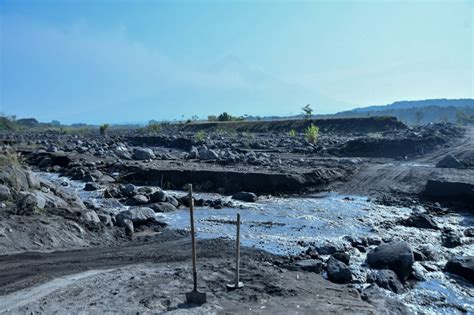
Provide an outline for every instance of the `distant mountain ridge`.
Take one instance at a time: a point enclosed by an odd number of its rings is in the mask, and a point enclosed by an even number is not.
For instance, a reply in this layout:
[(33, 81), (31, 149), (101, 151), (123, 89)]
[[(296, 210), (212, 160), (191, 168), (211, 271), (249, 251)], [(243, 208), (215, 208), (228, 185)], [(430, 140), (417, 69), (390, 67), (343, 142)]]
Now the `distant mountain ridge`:
[(464, 98), (466, 99), (429, 99), (425, 100), (405, 101), (398, 101), (391, 104), (385, 105), (376, 105), (364, 107), (356, 108), (348, 111), (362, 112), (382, 110), (405, 109), (418, 108), (431, 106), (446, 107), (474, 107), (474, 99)]

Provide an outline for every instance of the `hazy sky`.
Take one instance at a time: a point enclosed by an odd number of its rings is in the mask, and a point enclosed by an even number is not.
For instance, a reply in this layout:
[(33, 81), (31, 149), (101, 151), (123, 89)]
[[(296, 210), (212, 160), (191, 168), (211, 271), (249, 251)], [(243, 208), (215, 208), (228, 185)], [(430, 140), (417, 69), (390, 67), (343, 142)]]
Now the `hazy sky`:
[(256, 1), (240, 2), (218, 1), (74, 1), (70, 0), (44, 1), (0, 0), (0, 112), (21, 117), (35, 117), (42, 121), (109, 123), (172, 119), (197, 115), (201, 117), (226, 111), (236, 115), (279, 115), (298, 114), (303, 104), (312, 103), (316, 113), (331, 113), (361, 105), (384, 104), (399, 100), (435, 98), (473, 98), (473, 1), (420, 2), (406, 1), (392, 2), (370, 1), (338, 2)]

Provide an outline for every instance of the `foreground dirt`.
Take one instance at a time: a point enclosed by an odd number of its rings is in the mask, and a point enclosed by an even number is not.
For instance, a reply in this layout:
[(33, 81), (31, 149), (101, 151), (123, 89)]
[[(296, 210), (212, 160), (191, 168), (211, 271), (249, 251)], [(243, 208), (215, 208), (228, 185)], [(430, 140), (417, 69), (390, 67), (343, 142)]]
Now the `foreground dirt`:
[(375, 307), (362, 300), (357, 290), (347, 286), (334, 284), (315, 273), (291, 271), (278, 267), (283, 258), (249, 248), (242, 248), (241, 280), (246, 284), (243, 289), (233, 292), (226, 292), (225, 286), (232, 281), (234, 273), (233, 242), (218, 239), (200, 242), (198, 247), (200, 291), (207, 292), (209, 303), (199, 307), (186, 304), (184, 293), (192, 290), (189, 237), (168, 231), (146, 241), (135, 242), (126, 246), (46, 253), (26, 253), (14, 255), (0, 256), (0, 312), (75, 313), (79, 312), (146, 313), (169, 311), (177, 313), (237, 313), (248, 312), (279, 313), (283, 308), (293, 313), (352, 313), (373, 314), (378, 312)]

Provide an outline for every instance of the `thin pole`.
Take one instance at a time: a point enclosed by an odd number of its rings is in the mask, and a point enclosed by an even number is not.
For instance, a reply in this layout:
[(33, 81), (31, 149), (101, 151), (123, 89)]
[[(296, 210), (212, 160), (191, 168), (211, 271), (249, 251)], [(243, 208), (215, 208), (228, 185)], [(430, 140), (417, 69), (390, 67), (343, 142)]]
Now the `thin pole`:
[(237, 223), (236, 228), (237, 226), (236, 243), (236, 266), (235, 283), (235, 287), (236, 289), (239, 288), (239, 281), (240, 271), (239, 267), (240, 261), (240, 215), (241, 214), (237, 213)]
[(192, 188), (192, 184), (189, 184), (188, 187), (189, 196), (190, 214), (191, 231), (192, 245), (192, 253), (193, 275), (193, 280), (194, 284), (193, 291), (197, 291), (197, 274), (196, 259), (197, 261), (196, 252), (195, 236), (194, 219), (194, 213), (193, 215), (194, 207), (193, 192)]

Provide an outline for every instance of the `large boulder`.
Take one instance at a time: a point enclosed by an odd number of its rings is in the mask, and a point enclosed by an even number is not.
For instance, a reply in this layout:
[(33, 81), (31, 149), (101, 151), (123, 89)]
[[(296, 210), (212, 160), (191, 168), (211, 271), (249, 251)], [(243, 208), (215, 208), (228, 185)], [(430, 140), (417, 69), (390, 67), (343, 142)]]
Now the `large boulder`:
[(84, 191), (95, 191), (101, 188), (100, 187), (97, 183), (92, 182), (90, 183), (86, 183), (84, 189)]
[(405, 281), (410, 276), (414, 262), (414, 256), (413, 251), (409, 244), (403, 241), (393, 241), (382, 245), (381, 245), (368, 253), (367, 258), (367, 263), (371, 268), (380, 269), (389, 269), (395, 272), (401, 281)]
[(81, 212), (80, 220), (85, 223), (90, 224), (99, 224), (101, 221), (99, 217), (95, 211), (93, 210), (87, 210)]
[(330, 257), (327, 262), (327, 271), (328, 279), (333, 282), (336, 283), (348, 283), (352, 281), (352, 275), (350, 270), (348, 266), (344, 263), (338, 260), (333, 257)]
[(439, 228), (432, 218), (428, 215), (423, 213), (417, 213), (419, 214), (414, 214), (412, 215), (408, 218), (401, 221), (401, 224), (406, 226), (420, 228), (429, 229), (433, 229), (438, 230)]
[(126, 201), (126, 205), (132, 206), (143, 205), (147, 204), (149, 201), (148, 197), (144, 196), (146, 195), (141, 195), (139, 194), (133, 196)]
[(136, 226), (148, 223), (158, 223), (155, 216), (155, 212), (151, 208), (145, 207), (140, 207), (132, 209), (123, 211), (116, 215), (116, 221), (118, 226), (126, 227), (125, 220), (129, 220)]
[(160, 190), (159, 190), (155, 192), (150, 196), (150, 202), (163, 202), (167, 201), (167, 195), (164, 191)]
[(127, 185), (120, 186), (120, 190), (125, 196), (129, 196), (130, 197), (136, 194), (137, 194), (137, 187), (135, 185), (131, 184), (125, 184)]
[(233, 199), (246, 202), (253, 202), (257, 201), (257, 195), (251, 192), (238, 192), (233, 195), (232, 198)]
[(375, 283), (380, 287), (391, 291), (395, 293), (402, 293), (404, 289), (403, 285), (399, 280), (397, 274), (391, 270), (386, 269), (382, 269), (377, 271), (376, 273), (369, 274), (367, 278), (367, 283)]
[(198, 155), (201, 160), (215, 160), (219, 158), (219, 156), (216, 151), (209, 149), (205, 146), (202, 146), (198, 148)]
[(154, 153), (151, 149), (147, 148), (138, 148), (134, 150), (133, 158), (136, 160), (146, 160), (155, 159), (156, 157)]
[(443, 159), (439, 161), (436, 165), (437, 168), (460, 168), (462, 167), (462, 163), (456, 158), (451, 154), (447, 154)]
[(449, 272), (460, 276), (464, 278), (474, 284), (474, 256), (457, 256), (457, 257), (450, 258), (445, 267), (445, 270)]
[(177, 208), (173, 205), (171, 203), (165, 202), (159, 202), (161, 203), (157, 203), (149, 205), (149, 207), (153, 209), (156, 212), (164, 213), (167, 212), (171, 212), (177, 210)]
[(442, 245), (447, 248), (454, 248), (462, 245), (461, 234), (460, 234), (455, 231), (446, 231), (442, 236)]

